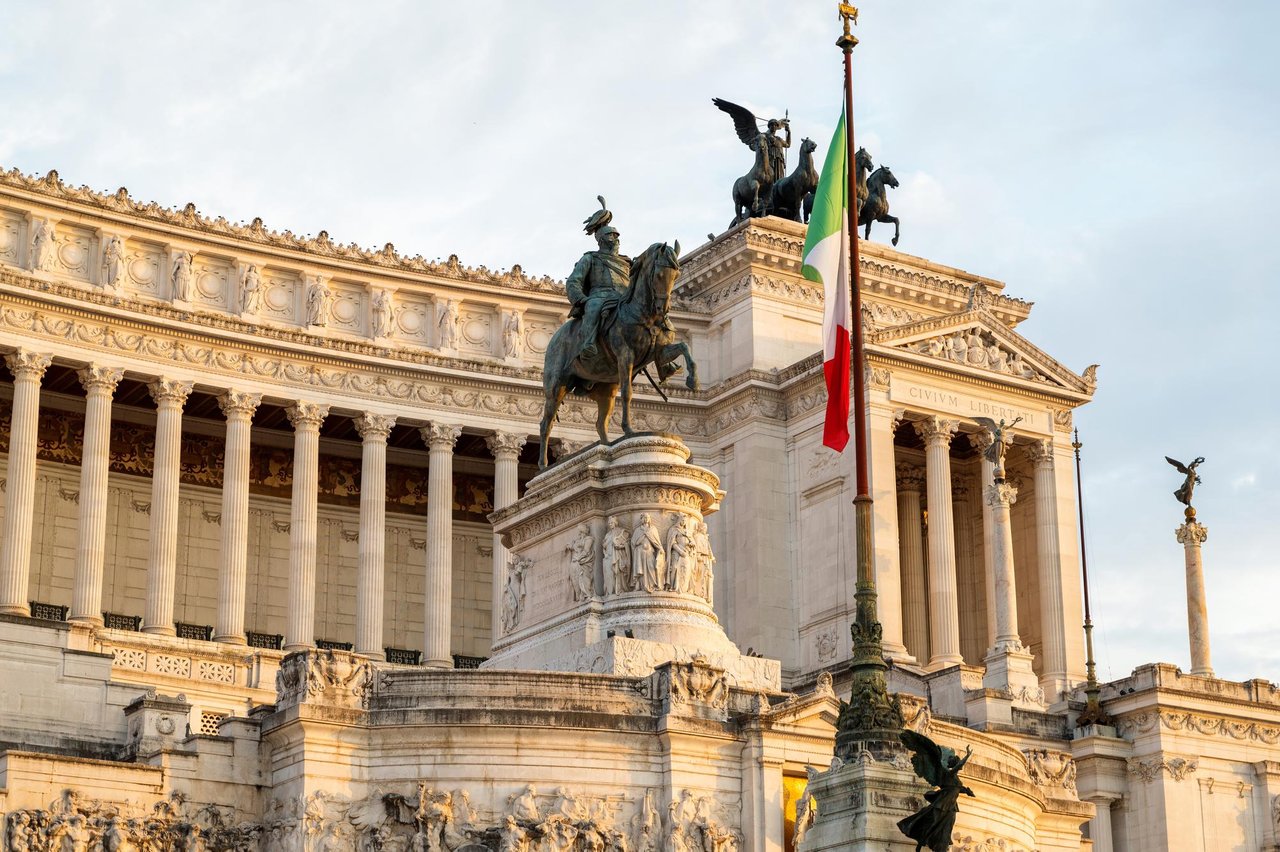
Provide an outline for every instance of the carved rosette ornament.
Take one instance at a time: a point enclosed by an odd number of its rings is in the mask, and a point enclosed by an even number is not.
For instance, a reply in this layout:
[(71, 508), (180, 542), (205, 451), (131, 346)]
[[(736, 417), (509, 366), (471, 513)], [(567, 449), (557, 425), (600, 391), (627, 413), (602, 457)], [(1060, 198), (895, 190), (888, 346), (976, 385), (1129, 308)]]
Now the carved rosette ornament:
[(375, 440), (386, 442), (395, 424), (396, 420), (395, 416), (379, 414), (371, 412), (365, 412), (361, 415), (353, 419), (353, 423), (358, 433), (363, 440)]

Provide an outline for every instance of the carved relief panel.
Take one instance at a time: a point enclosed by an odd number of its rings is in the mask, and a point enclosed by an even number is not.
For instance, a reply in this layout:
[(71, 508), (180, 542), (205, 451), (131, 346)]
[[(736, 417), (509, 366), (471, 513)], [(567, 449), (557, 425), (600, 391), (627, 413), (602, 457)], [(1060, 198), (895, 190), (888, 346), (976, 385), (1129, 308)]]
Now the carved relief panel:
[(458, 331), (459, 330), (458, 350), (490, 355), (496, 351), (493, 332), (495, 325), (495, 317), (491, 308), (483, 306), (471, 306), (461, 305), (459, 311)]
[(90, 261), (93, 255), (97, 235), (92, 231), (62, 223), (58, 224), (56, 246), (49, 269), (82, 281), (88, 281), (90, 277)]
[(261, 272), (263, 294), (259, 314), (263, 318), (284, 323), (300, 323), (301, 310), (300, 306), (303, 300), (301, 280), (297, 272), (266, 267)]
[(421, 295), (409, 293), (397, 294), (395, 315), (392, 324), (392, 332), (390, 336), (394, 339), (399, 339), (421, 347), (429, 347), (431, 340), (430, 331), (434, 314), (433, 306), (429, 299)]
[(230, 260), (223, 258), (200, 255), (193, 260), (193, 285), (190, 292), (190, 300), (194, 305), (230, 311), (238, 287), (237, 274)]
[(544, 355), (551, 338), (561, 322), (561, 318), (557, 316), (537, 313), (530, 311), (525, 314), (525, 340), (529, 352), (540, 357)]
[(332, 299), (330, 309), (329, 326), (334, 329), (364, 336), (368, 331), (366, 319), (368, 311), (367, 304), (368, 291), (367, 285), (335, 280), (329, 286)]
[(24, 227), (24, 221), (22, 215), (6, 210), (0, 210), (0, 263), (13, 266), (20, 266), (22, 258), (22, 238)]
[(126, 292), (130, 291), (155, 298), (160, 298), (163, 292), (164, 272), (166, 260), (163, 248), (158, 244), (128, 238), (125, 243), (124, 252), (124, 272), (122, 279)]

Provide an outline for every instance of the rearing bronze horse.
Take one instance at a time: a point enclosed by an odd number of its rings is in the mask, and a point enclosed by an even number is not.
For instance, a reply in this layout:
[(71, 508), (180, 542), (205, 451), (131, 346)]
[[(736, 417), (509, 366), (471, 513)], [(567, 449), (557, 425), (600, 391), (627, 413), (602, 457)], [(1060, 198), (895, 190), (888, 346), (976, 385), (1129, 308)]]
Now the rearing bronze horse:
[(649, 364), (657, 365), (660, 381), (671, 373), (673, 361), (682, 357), (687, 372), (686, 387), (697, 389), (696, 366), (686, 343), (676, 340), (667, 329), (666, 320), (672, 289), (679, 270), (679, 241), (673, 247), (661, 242), (653, 244), (631, 263), (629, 288), (623, 294), (614, 315), (602, 321), (598, 344), (599, 354), (592, 358), (580, 358), (579, 319), (571, 320), (560, 327), (549, 342), (544, 359), (544, 410), (540, 430), (539, 467), (547, 468), (549, 436), (559, 408), (567, 392), (593, 397), (597, 405), (597, 429), (600, 442), (608, 443), (607, 425), (620, 390), (622, 403), (621, 422), (624, 435), (632, 435), (630, 412), (633, 379)]

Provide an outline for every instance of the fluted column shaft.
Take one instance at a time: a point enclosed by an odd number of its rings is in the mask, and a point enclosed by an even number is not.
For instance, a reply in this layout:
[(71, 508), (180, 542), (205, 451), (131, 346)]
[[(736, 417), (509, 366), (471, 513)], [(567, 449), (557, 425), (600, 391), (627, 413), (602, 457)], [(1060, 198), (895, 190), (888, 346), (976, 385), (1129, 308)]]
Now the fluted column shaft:
[(996, 618), (996, 637), (991, 653), (1020, 652), (1024, 650), (1017, 631), (1017, 608), (1015, 574), (1010, 516), (1010, 506), (1016, 500), (1017, 488), (1008, 482), (1000, 481), (988, 488), (985, 497), (992, 510), (993, 526), (994, 607)]
[(79, 494), (78, 531), (70, 621), (92, 625), (102, 625), (102, 598), (108, 494), (109, 445), (112, 396), (122, 376), (122, 369), (92, 365), (77, 372), (87, 397), (82, 446), (82, 462)]
[(51, 361), (49, 355), (20, 350), (6, 356), (6, 363), (14, 377), (14, 389), (11, 420), (3, 530), (0, 546), (0, 613), (30, 615), (28, 596), (32, 528), (34, 511), (35, 477), (40, 385), (43, 375)]
[(1041, 640), (1042, 683), (1047, 694), (1055, 698), (1067, 685), (1064, 609), (1053, 442), (1043, 438), (1030, 445), (1030, 457), (1034, 466), (1035, 511)]
[(1210, 647), (1206, 598), (1203, 571), (1201, 546), (1207, 538), (1207, 527), (1197, 522), (1192, 513), (1187, 522), (1176, 529), (1177, 541), (1184, 546), (1184, 553), (1186, 576), (1188, 623), (1192, 666), (1191, 674), (1196, 676), (1213, 677), (1213, 671), (1210, 660)]
[(885, 658), (908, 663), (915, 663), (906, 649), (904, 638), (899, 520), (897, 511), (895, 433), (902, 423), (903, 411), (872, 403), (867, 411), (870, 491), (873, 499), (872, 528), (872, 541), (877, 600), (877, 615), (882, 627), (882, 650)]
[[(975, 588), (977, 558), (971, 512), (971, 491), (966, 478), (956, 476), (952, 482), (952, 508), (955, 533), (955, 544), (958, 590), (958, 612), (965, 612), (966, 620), (972, 618), (977, 609), (977, 599), (979, 595)], [(985, 649), (985, 643), (979, 647), (978, 657), (964, 660), (971, 665), (978, 664)], [(966, 643), (961, 641), (962, 655)]]
[[(487, 438), (486, 442), (495, 459), (494, 509), (509, 507), (518, 497), (518, 456), (527, 439), (525, 435), (502, 433), (497, 433)], [(509, 552), (502, 544), (501, 537), (495, 533), (493, 537), (492, 619), (491, 636), (495, 641), (501, 634), (501, 602)]]
[(226, 419), (226, 436), (224, 457), (221, 520), (221, 552), (217, 620), (214, 638), (218, 641), (239, 644), (246, 644), (244, 618), (246, 605), (249, 516), (249, 491), (250, 449), (252, 417), (261, 400), (261, 394), (229, 391), (219, 396), (219, 405)]
[(957, 427), (956, 421), (935, 417), (914, 423), (926, 446), (926, 476), (929, 513), (928, 546), (929, 559), (930, 669), (936, 669), (964, 662), (960, 651), (954, 522), (952, 512), (951, 481), (949, 446)]
[(453, 665), (451, 649), (452, 565), (452, 454), (460, 429), (452, 425), (435, 423), (422, 428), (422, 435), (429, 448), (428, 502), (424, 628), (424, 665), (447, 668)]
[(289, 603), (285, 651), (303, 650), (314, 646), (316, 586), (318, 466), (319, 430), (330, 408), (323, 404), (299, 401), (288, 408), (286, 413), (295, 430), (291, 508), (289, 579)]
[(144, 632), (173, 635), (175, 630), (173, 618), (176, 572), (179, 502), (182, 410), (192, 388), (192, 382), (162, 378), (148, 385), (157, 407), (155, 445), (152, 478), (152, 492), (148, 562), (148, 585), (143, 627)]
[(395, 424), (395, 417), (367, 412), (353, 421), (362, 439), (362, 458), (361, 467), (355, 652), (373, 659), (384, 659), (383, 634), (384, 630), (386, 463), (388, 437)]
[(897, 472), (897, 509), (899, 529), (899, 548), (902, 582), (902, 614), (904, 643), (909, 654), (919, 661), (927, 661), (929, 656), (928, 636), (927, 591), (925, 571), (921, 492), (923, 477), (920, 469), (907, 465), (899, 465)]
[(984, 430), (968, 435), (972, 446), (978, 451), (980, 460), (979, 493), (981, 507), (983, 531), (983, 563), (985, 594), (985, 607), (987, 626), (986, 646), (991, 648), (995, 644), (997, 632), (995, 606), (995, 583), (994, 579), (993, 544), (994, 531), (992, 509), (985, 497), (989, 488), (994, 482), (994, 465), (985, 457), (984, 452), (993, 442), (993, 436), (989, 431)]

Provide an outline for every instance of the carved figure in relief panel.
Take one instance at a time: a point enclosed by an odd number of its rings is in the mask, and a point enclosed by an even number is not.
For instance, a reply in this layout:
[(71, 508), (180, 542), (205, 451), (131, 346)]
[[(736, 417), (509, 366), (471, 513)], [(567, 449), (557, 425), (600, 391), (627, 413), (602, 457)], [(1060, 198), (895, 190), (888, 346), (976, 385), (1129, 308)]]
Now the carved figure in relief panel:
[(437, 323), (438, 333), (438, 348), (445, 350), (452, 350), (456, 348), (457, 342), (459, 319), (457, 302), (453, 300), (445, 300), (441, 306)]
[(255, 315), (260, 309), (262, 296), (262, 287), (258, 268), (253, 264), (249, 264), (244, 270), (241, 281), (241, 310), (244, 315)]
[(509, 815), (522, 825), (530, 825), (539, 823), (542, 819), (537, 800), (537, 791), (535, 785), (529, 784), (520, 794), (509, 796), (508, 801), (510, 806)]
[(668, 529), (666, 547), (668, 571), (667, 588), (672, 591), (684, 594), (690, 593), (695, 556), (692, 537), (689, 530), (689, 519), (682, 514), (672, 513), (671, 525)]
[(117, 236), (109, 236), (103, 246), (101, 283), (104, 289), (116, 289), (119, 284), (122, 268), (124, 251), (122, 240)]
[(503, 818), (503, 822), (498, 834), (498, 852), (526, 852), (528, 845), (528, 834), (517, 822), (515, 816), (508, 815)]
[(708, 603), (713, 605), (713, 588), (714, 584), (713, 569), (715, 559), (710, 542), (707, 523), (699, 521), (697, 525), (693, 541), (695, 558), (694, 581), (694, 593), (704, 598)]
[(383, 290), (375, 290), (372, 297), (371, 308), (371, 329), (373, 338), (381, 338), (390, 336), (393, 330), (394, 308), (391, 294)]
[(587, 600), (594, 596), (593, 579), (594, 570), (595, 542), (588, 525), (584, 523), (579, 525), (575, 539), (566, 549), (570, 556), (570, 573), (574, 601)]
[(631, 568), (630, 532), (619, 524), (616, 516), (608, 519), (604, 542), (603, 564), (605, 583), (605, 595), (620, 594), (633, 590)]
[(321, 276), (309, 276), (309, 281), (306, 293), (306, 309), (308, 325), (321, 327), (326, 325), (329, 317), (332, 300), (332, 294)]
[(178, 251), (174, 256), (171, 271), (172, 301), (184, 302), (189, 300), (192, 277), (192, 257), (190, 253), (185, 251)]
[(505, 311), (502, 331), (504, 352), (505, 358), (518, 359), (523, 355), (523, 318), (521, 312), (517, 310)]
[(656, 792), (652, 787), (646, 791), (638, 812), (632, 819), (632, 852), (656, 852), (660, 848), (662, 829), (662, 816), (656, 804)]
[(30, 248), (30, 269), (34, 271), (46, 271), (51, 268), (57, 239), (56, 226), (48, 220), (36, 218), (32, 222), (32, 232)]
[(631, 537), (632, 555), (632, 570), (634, 581), (634, 588), (652, 592), (664, 589), (665, 569), (665, 555), (660, 534), (650, 515), (646, 513), (641, 516), (640, 523), (633, 532)]
[(525, 576), (532, 563), (527, 557), (512, 557), (504, 590), (503, 601), (502, 619), (504, 631), (509, 633), (518, 625), (526, 595)]

